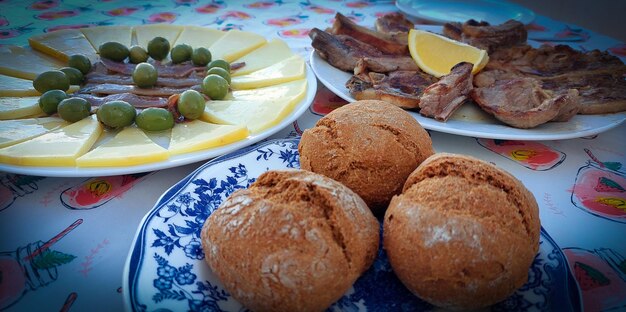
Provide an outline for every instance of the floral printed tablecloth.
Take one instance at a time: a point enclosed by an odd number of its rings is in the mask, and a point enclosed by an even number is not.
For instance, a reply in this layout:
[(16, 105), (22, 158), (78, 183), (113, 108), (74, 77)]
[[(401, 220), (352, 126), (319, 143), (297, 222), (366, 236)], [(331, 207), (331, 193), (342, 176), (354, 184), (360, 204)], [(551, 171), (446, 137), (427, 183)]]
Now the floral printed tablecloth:
[[(168, 188), (202, 164), (196, 163), (181, 167), (146, 173), (111, 177), (59, 178), (28, 176), (0, 172), (0, 310), (17, 311), (117, 311), (122, 310), (122, 271), (133, 237), (141, 219)], [(626, 146), (625, 142), (626, 124), (595, 136), (569, 140), (536, 142), (478, 139), (430, 131), (436, 151), (468, 154), (492, 162), (515, 175), (532, 191), (539, 203), (542, 225), (566, 256), (569, 268), (576, 280), (583, 307), (588, 311), (626, 309), (626, 168)], [(144, 1), (101, 0), (97, 1), (6, 1), (0, 1), (0, 44), (25, 45), (29, 36), (59, 29), (102, 25), (168, 23), (253, 31), (269, 38), (282, 38), (296, 51), (306, 57), (311, 50), (308, 32), (311, 27), (324, 28), (331, 23), (336, 12), (341, 12), (363, 25), (372, 25), (377, 16), (397, 10), (392, 1), (207, 1), (190, 0)], [(577, 38), (571, 45), (582, 50), (601, 49), (625, 59), (626, 44), (573, 25), (572, 26), (538, 15), (529, 28), (529, 36), (558, 39)], [(291, 126), (272, 137), (279, 138), (298, 136), (324, 114), (345, 103), (320, 84), (316, 98), (310, 109)], [(53, 244), (41, 257), (32, 256), (45, 244)]]

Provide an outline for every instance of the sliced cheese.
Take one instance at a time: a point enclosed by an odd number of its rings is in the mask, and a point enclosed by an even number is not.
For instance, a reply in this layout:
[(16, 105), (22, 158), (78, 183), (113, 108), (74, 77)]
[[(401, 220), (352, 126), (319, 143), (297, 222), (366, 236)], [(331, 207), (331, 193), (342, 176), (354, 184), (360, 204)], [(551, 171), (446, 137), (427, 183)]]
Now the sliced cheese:
[(274, 39), (255, 50), (234, 61), (234, 63), (245, 63), (245, 65), (239, 69), (232, 71), (232, 77), (248, 74), (253, 72), (270, 66), (290, 57), (294, 54), (285, 42), (279, 39)]
[(89, 58), (92, 62), (97, 60), (96, 50), (92, 46), (91, 44), (79, 29), (64, 29), (33, 36), (28, 39), (30, 46), (34, 49), (56, 58), (65, 63), (67, 63), (70, 56), (76, 54), (82, 54)]
[(189, 45), (193, 48), (203, 47), (208, 48), (226, 33), (223, 31), (211, 28), (207, 28), (198, 26), (185, 26), (176, 41), (172, 43), (172, 47), (179, 44), (185, 44)]
[(133, 32), (135, 36), (136, 40), (136, 44), (142, 47), (147, 50), (148, 42), (156, 37), (162, 37), (168, 40), (170, 44), (170, 47), (173, 47), (172, 43), (176, 42), (177, 39), (183, 28), (183, 26), (166, 24), (150, 24), (148, 25), (142, 25), (133, 27)]
[(87, 152), (98, 138), (102, 131), (102, 127), (95, 117), (95, 114), (77, 122), (27, 141), (13, 145), (0, 149), (0, 162), (16, 165), (27, 166), (75, 166), (75, 159)]
[(126, 127), (120, 131), (117, 135), (105, 143), (76, 159), (76, 165), (79, 167), (96, 167), (119, 166), (130, 166), (143, 164), (165, 160), (169, 157), (167, 150), (155, 143), (140, 129), (136, 127)]
[(300, 95), (289, 98), (283, 98), (271, 100), (259, 101), (246, 100), (240, 101), (211, 101), (207, 103), (205, 110), (201, 118), (206, 121), (220, 124), (245, 125), (253, 135), (278, 124), (291, 112), (296, 104), (304, 98), (305, 92), (302, 92)]
[(289, 98), (300, 95), (301, 93), (306, 92), (307, 87), (307, 83), (306, 79), (301, 79), (293, 81), (262, 88), (246, 90), (235, 90), (230, 93), (225, 100), (255, 100), (257, 101), (270, 100), (282, 98)]
[(0, 97), (0, 120), (16, 119), (39, 114), (43, 112), (39, 106), (38, 101), (39, 97)]
[(212, 45), (209, 49), (212, 55), (212, 60), (222, 59), (228, 62), (232, 62), (266, 43), (266, 40), (263, 36), (253, 33), (241, 31), (234, 29), (229, 31)]
[(108, 42), (117, 42), (122, 44), (129, 48), (131, 47), (132, 33), (132, 26), (123, 26), (99, 26), (84, 28), (80, 29), (85, 36), (89, 41), (97, 53), (101, 44)]
[(233, 89), (249, 89), (265, 87), (287, 82), (304, 78), (306, 73), (305, 70), (305, 61), (298, 55), (293, 55), (287, 59), (265, 68), (243, 76), (232, 77), (231, 85)]
[(46, 117), (42, 118), (33, 118), (17, 120), (4, 120), (0, 121), (0, 148), (16, 144), (41, 135), (60, 128), (68, 124), (69, 123), (57, 117)]
[(170, 143), (168, 149), (170, 155), (175, 155), (192, 152), (224, 145), (244, 139), (248, 136), (248, 131), (245, 126), (237, 125), (220, 125), (208, 123), (198, 120), (194, 120), (190, 122), (176, 124), (172, 130)]
[(67, 65), (58, 60), (39, 52), (33, 50), (29, 47), (24, 47), (9, 45), (0, 47), (0, 74), (2, 74), (19, 78), (33, 80), (42, 72), (58, 69)]
[[(0, 75), (0, 97), (19, 97), (38, 96), (42, 94), (34, 89), (32, 80), (21, 79), (4, 75)], [(78, 90), (80, 86), (72, 85), (66, 93), (72, 93)]]

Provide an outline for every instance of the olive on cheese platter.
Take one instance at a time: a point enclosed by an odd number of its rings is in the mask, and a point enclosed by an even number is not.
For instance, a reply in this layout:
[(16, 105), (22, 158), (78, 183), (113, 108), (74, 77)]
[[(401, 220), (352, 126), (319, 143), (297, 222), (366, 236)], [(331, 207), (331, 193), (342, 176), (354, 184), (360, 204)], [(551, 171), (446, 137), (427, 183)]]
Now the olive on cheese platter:
[(238, 30), (225, 31), (197, 26), (154, 24), (134, 26), (103, 26), (63, 30), (33, 36), (28, 40), (29, 46), (0, 46), (0, 171), (47, 176), (84, 176), (125, 174), (163, 169), (208, 159), (255, 143), (275, 133), (292, 122), (306, 110), (312, 101), (316, 90), (316, 77), (308, 70), (303, 58), (296, 54), (280, 39), (267, 39), (255, 33)]

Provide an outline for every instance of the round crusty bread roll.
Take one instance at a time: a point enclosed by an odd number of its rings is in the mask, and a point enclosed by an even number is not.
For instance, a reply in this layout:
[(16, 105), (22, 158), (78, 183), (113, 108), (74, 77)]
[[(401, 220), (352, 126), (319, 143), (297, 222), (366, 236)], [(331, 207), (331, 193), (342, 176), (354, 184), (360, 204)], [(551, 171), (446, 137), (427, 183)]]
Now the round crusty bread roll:
[(234, 191), (205, 222), (201, 235), (206, 262), (232, 296), (246, 307), (254, 311), (323, 311), (340, 298), (373, 262), (377, 253), (379, 241), (379, 224), (362, 199), (345, 186), (324, 176), (303, 170), (278, 170), (265, 172), (247, 189)]
[(467, 156), (439, 153), (425, 160), (407, 179), (402, 194), (393, 198), (384, 218), (384, 246), (393, 270), (406, 287), (417, 296), (434, 305), (448, 309), (461, 310), (475, 309), (491, 305), (505, 299), (527, 281), (529, 268), (539, 249), (540, 224), (536, 200), (521, 182), (506, 172), (486, 162)]
[(366, 100), (354, 102), (338, 108), (319, 120), (313, 128), (305, 130), (299, 144), (300, 164), (302, 169), (322, 174), (346, 185), (360, 196), (375, 214), (382, 214), (393, 196), (400, 193), (403, 185), (410, 173), (425, 159), (434, 153), (431, 140), (428, 134), (412, 116), (402, 109), (383, 101)]

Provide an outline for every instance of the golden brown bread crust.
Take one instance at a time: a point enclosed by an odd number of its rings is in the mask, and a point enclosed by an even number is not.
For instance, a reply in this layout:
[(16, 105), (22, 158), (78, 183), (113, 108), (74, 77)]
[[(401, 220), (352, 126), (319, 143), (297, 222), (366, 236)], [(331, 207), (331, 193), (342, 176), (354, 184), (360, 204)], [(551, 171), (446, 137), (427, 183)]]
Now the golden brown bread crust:
[(393, 198), (386, 213), (384, 223), (384, 245), (394, 272), (413, 293), (432, 304), (449, 309), (476, 309), (496, 303), (506, 298), (527, 281), (528, 270), (538, 251), (540, 230), (537, 204), (532, 194), (514, 177), (490, 164), (468, 156), (439, 153), (424, 161), (408, 178), (402, 194)]
[(301, 168), (322, 174), (342, 183), (360, 195), (374, 213), (383, 212), (393, 195), (399, 194), (407, 177), (423, 160), (434, 153), (429, 135), (413, 117), (404, 110), (383, 101), (368, 100), (355, 102), (336, 109), (318, 121), (314, 127), (305, 131), (302, 136), (299, 146)]
[(372, 263), (377, 253), (379, 240), (379, 224), (363, 201), (353, 192), (341, 184), (326, 177), (302, 170), (281, 170), (264, 172), (248, 189), (235, 191), (207, 220), (202, 230), (201, 237), (206, 260), (212, 270), (234, 298), (253, 311), (322, 311), (340, 298)]

